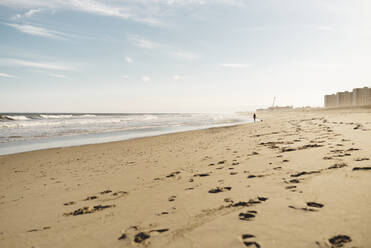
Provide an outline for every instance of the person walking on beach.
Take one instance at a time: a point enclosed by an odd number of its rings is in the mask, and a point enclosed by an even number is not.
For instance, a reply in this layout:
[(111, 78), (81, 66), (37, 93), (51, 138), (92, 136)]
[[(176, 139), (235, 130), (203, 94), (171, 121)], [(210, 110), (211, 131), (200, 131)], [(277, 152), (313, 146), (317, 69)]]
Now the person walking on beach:
[(255, 123), (256, 120), (256, 114), (254, 112), (253, 117)]

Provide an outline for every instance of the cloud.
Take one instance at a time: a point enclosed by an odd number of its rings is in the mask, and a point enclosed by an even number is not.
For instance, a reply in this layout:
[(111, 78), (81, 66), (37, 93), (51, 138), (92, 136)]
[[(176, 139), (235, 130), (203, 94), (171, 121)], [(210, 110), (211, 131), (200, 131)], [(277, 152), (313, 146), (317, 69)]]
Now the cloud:
[(16, 20), (24, 18), (31, 18), (33, 15), (42, 11), (41, 9), (30, 9), (30, 10), (26, 12), (22, 15), (23, 14), (18, 14), (11, 19)]
[(142, 2), (155, 4), (159, 4), (175, 6), (193, 5), (197, 5), (216, 4), (235, 5), (240, 5), (238, 6), (244, 5), (244, 0), (135, 0), (138, 2)]
[(247, 68), (251, 66), (251, 64), (221, 64), (219, 65), (223, 67), (234, 68)]
[[(179, 51), (178, 49), (170, 45), (166, 44), (162, 44), (155, 42), (151, 40), (138, 35), (129, 35), (129, 40), (136, 46), (147, 49), (161, 49), (165, 51), (165, 53), (166, 53), (176, 58), (184, 59), (189, 60), (193, 60), (199, 58), (199, 55), (191, 52), (183, 51)], [(178, 51), (173, 52), (170, 50), (178, 50)]]
[(199, 58), (199, 55), (196, 54), (191, 52), (179, 51), (181, 52), (174, 52), (172, 53), (175, 57), (184, 59), (191, 60)]
[(143, 76), (142, 79), (143, 82), (147, 82), (151, 81), (151, 78), (147, 76)]
[(130, 35), (129, 38), (136, 46), (148, 49), (153, 49), (162, 47), (162, 45), (158, 43), (154, 42), (150, 40), (137, 35)]
[(65, 38), (62, 36), (66, 36), (66, 34), (56, 31), (47, 29), (40, 27), (30, 25), (26, 25), (14, 24), (8, 23), (10, 24), (5, 24), (7, 25), (14, 28), (19, 31), (27, 34), (44, 37), (46, 38), (57, 39), (63, 39)]
[(118, 7), (110, 6), (98, 1), (88, 0), (69, 0), (71, 1), (66, 1), (65, 4), (69, 5), (75, 8), (75, 9), (87, 12), (98, 14), (98, 15), (111, 16), (117, 17), (125, 19), (129, 18), (131, 16), (128, 12), (127, 14), (124, 8)]
[(51, 77), (53, 77), (63, 79), (67, 79), (67, 77), (65, 75), (61, 74), (47, 74)]
[(0, 73), (0, 77), (9, 78), (15, 79), (19, 78), (19, 77), (5, 73)]
[(122, 75), (120, 78), (124, 79), (128, 79), (130, 77), (126, 75)]
[(41, 12), (41, 9), (31, 9), (23, 15), (26, 17), (30, 17), (35, 14)]
[(6, 58), (4, 59), (0, 59), (0, 62), (3, 64), (8, 65), (12, 65), (26, 67), (44, 69), (51, 70), (70, 71), (74, 69), (70, 67), (63, 65), (51, 63), (39, 62), (30, 61), (15, 59)]
[(133, 62), (132, 58), (128, 57), (125, 58), (125, 59), (127, 63), (133, 63)]
[[(28, 8), (26, 7), (46, 8), (54, 10), (61, 9), (66, 9), (75, 11), (79, 11), (104, 16), (109, 16), (124, 19), (129, 19), (138, 22), (145, 23), (151, 25), (163, 25), (163, 23), (152, 16), (143, 16), (143, 11), (137, 5), (135, 1), (129, 2), (124, 1), (120, 3), (119, 1), (114, 1), (113, 0), (114, 4), (109, 4), (105, 1), (93, 0), (47, 0), (49, 1), (41, 0), (1, 0), (0, 5), (17, 8)], [(23, 15), (17, 15), (16, 18), (21, 18)], [(29, 13), (30, 15), (37, 13), (34, 11)]]
[[(37, 13), (38, 10), (46, 11), (50, 10), (54, 12), (60, 10), (67, 10), (78, 11), (103, 16), (113, 17), (145, 24), (152, 26), (170, 26), (161, 20), (164, 16), (170, 16), (180, 8), (191, 6), (191, 7), (199, 5), (215, 5), (246, 6), (245, 0), (112, 0), (31, 0), (0, 0), (0, 6), (5, 6), (19, 9), (32, 8), (29, 12), (30, 16)], [(19, 14), (14, 17), (15, 19), (25, 17), (25, 15), (19, 15)]]

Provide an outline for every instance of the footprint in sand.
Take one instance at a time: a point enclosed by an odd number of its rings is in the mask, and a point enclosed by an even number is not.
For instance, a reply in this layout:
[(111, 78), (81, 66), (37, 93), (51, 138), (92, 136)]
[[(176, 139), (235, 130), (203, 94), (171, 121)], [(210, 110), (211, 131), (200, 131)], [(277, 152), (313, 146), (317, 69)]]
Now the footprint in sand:
[(99, 198), (96, 196), (89, 196), (83, 200), (86, 201), (93, 200)]
[(217, 187), (208, 191), (210, 193), (218, 193), (226, 191), (229, 191), (233, 188), (229, 186), (225, 186), (227, 187)]
[(134, 242), (137, 243), (141, 243), (145, 240), (151, 237), (150, 236), (150, 235), (144, 232), (139, 232), (141, 233), (136, 234), (134, 238)]
[[(38, 229), (32, 229), (25, 231), (28, 232), (35, 232), (51, 229), (51, 227), (49, 226), (45, 226), (45, 227)], [(2, 234), (1, 232), (0, 234)]]
[(260, 203), (265, 201), (269, 199), (266, 197), (258, 197), (254, 199), (250, 199), (249, 201), (241, 201), (234, 203), (231, 199), (231, 205), (229, 206), (234, 207), (248, 207), (253, 206), (257, 204), (261, 204)]
[(287, 152), (295, 151), (298, 149), (293, 148), (289, 148), (285, 147), (281, 149), (281, 151), (282, 153)]
[(67, 213), (64, 214), (64, 216), (74, 216), (87, 214), (94, 213), (98, 211), (101, 211), (105, 209), (114, 207), (117, 205), (95, 205), (97, 206), (90, 207), (86, 207), (80, 208), (74, 211)]
[(311, 212), (317, 212), (318, 210), (316, 209), (304, 207), (296, 207), (291, 205), (289, 206), (288, 207), (293, 209), (306, 211)]
[(177, 171), (173, 172), (166, 176), (167, 178), (174, 177), (178, 174), (180, 174), (180, 171)]
[(238, 160), (234, 159), (232, 161), (232, 165), (239, 165), (240, 163)]
[(333, 169), (342, 168), (348, 166), (346, 163), (335, 163), (335, 164), (327, 168), (329, 169)]
[(305, 175), (313, 174), (318, 173), (320, 173), (320, 171), (310, 171), (308, 172), (304, 171), (302, 172), (298, 172), (300, 173), (289, 175), (292, 177), (299, 177)]
[(363, 127), (361, 124), (356, 124), (356, 126), (352, 129), (356, 130), (359, 129)]
[(354, 167), (352, 170), (354, 171), (363, 170), (371, 170), (371, 167)]
[(291, 205), (288, 207), (294, 209), (298, 210), (302, 210), (305, 211), (314, 212), (318, 211), (317, 208), (323, 208), (324, 206), (325, 205), (320, 203), (314, 202), (308, 202), (305, 204), (309, 207), (296, 207)]
[(122, 234), (118, 239), (119, 240), (123, 240), (127, 238), (127, 235), (126, 234)]
[(206, 177), (211, 175), (208, 173), (198, 173), (200, 174), (195, 174), (194, 177)]
[(335, 236), (329, 239), (329, 241), (332, 245), (334, 247), (343, 247), (343, 245), (352, 241), (352, 240), (349, 236), (345, 235), (339, 235)]
[(357, 161), (357, 162), (369, 160), (369, 158), (364, 157), (362, 158), (356, 158), (355, 161)]
[(250, 210), (245, 213), (241, 213), (239, 214), (239, 218), (240, 220), (249, 221), (255, 218), (255, 216), (257, 213), (258, 212), (254, 210)]
[(328, 243), (327, 241), (321, 242), (315, 242), (319, 247), (323, 247), (328, 248), (331, 244), (331, 248), (336, 248), (343, 247), (346, 243), (350, 243), (352, 241), (351, 237), (350, 237), (346, 235), (337, 235), (333, 237), (329, 239), (328, 238)]
[(176, 197), (177, 196), (172, 195), (174, 196), (170, 196), (168, 199), (168, 201), (173, 202), (171, 201), (175, 201)]
[(286, 186), (285, 189), (294, 189), (298, 186), (292, 185), (288, 186)]
[(248, 234), (242, 234), (242, 241), (246, 248), (247, 247), (251, 247), (260, 248), (261, 246), (255, 241), (247, 241), (256, 237), (254, 236), (256, 235)]
[(325, 160), (329, 160), (334, 159), (330, 156), (326, 156), (322, 158)]
[(308, 207), (311, 207), (320, 208), (324, 207), (324, 204), (313, 202), (308, 202), (306, 203)]
[(75, 204), (75, 202), (73, 201), (69, 201), (71, 202), (67, 202), (63, 204), (63, 205), (67, 206)]
[[(133, 241), (136, 243), (141, 243), (150, 238), (151, 237), (150, 233), (163, 233), (169, 231), (169, 229), (167, 228), (162, 228), (164, 229), (159, 229), (151, 230), (147, 232), (140, 232), (136, 234), (135, 235)], [(125, 233), (124, 233), (117, 239), (120, 240), (126, 240), (128, 237), (129, 236)]]

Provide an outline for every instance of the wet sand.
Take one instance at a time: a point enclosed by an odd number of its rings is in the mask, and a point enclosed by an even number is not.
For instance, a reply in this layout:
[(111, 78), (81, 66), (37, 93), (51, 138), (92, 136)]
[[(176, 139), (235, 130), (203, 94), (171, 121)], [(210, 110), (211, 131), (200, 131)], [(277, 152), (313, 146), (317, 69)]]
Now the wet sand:
[(300, 111), (257, 114), (265, 121), (257, 123), (172, 134), (103, 144), (44, 150), (4, 156), (0, 156), (0, 247), (294, 247), (371, 247), (371, 112), (367, 110), (341, 110), (337, 111)]

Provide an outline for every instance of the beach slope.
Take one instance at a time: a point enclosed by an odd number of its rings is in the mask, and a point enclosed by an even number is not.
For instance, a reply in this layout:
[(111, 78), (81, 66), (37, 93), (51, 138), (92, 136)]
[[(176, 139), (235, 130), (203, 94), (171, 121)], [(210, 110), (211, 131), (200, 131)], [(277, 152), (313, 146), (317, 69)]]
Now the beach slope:
[(241, 125), (171, 134), (111, 143), (36, 151), (12, 155), (0, 156), (0, 247), (214, 247), (359, 247), (371, 247), (371, 114), (368, 110), (336, 111), (299, 111), (270, 113), (259, 115), (265, 121)]

